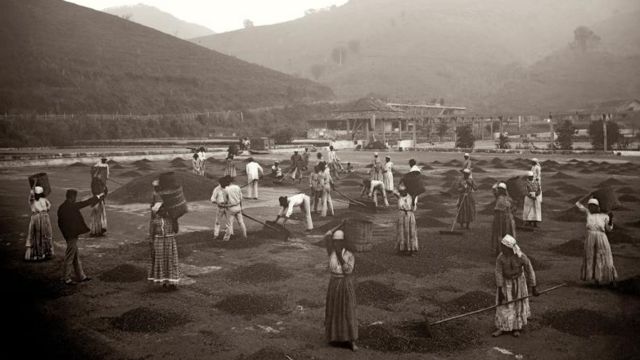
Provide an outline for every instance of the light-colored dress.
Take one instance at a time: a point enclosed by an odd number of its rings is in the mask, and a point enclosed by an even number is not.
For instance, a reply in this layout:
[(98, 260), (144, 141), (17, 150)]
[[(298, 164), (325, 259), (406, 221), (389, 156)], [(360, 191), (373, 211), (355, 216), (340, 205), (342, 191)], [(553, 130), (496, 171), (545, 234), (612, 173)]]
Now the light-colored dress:
[(343, 248), (342, 255), (345, 264), (340, 264), (335, 251), (329, 256), (329, 268), (331, 275), (326, 297), (325, 320), (325, 334), (328, 342), (338, 342), (355, 341), (358, 337), (358, 325), (356, 309), (357, 304), (355, 290), (353, 283), (352, 274), (355, 263), (355, 259), (352, 253)]
[[(532, 286), (536, 286), (536, 278), (534, 270), (528, 257), (524, 254), (520, 257), (515, 255), (511, 256), (506, 256), (501, 252), (496, 259), (495, 277), (496, 279), (496, 287), (502, 287), (504, 302), (508, 302), (518, 298), (528, 296), (528, 292), (527, 285)], [(528, 298), (505, 305), (500, 305), (496, 308), (495, 321), (495, 325), (498, 330), (507, 331), (521, 330), (526, 325), (531, 313)], [(496, 304), (498, 304), (498, 289), (496, 292)]]
[(541, 165), (539, 164), (537, 164), (532, 166), (531, 171), (533, 172), (533, 176), (534, 182), (536, 179), (540, 187), (540, 202), (542, 202), (542, 191), (541, 172)]
[(392, 192), (394, 189), (393, 163), (390, 161), (384, 164), (383, 169), (383, 183), (384, 181), (386, 191), (388, 191)]
[(404, 196), (400, 196), (398, 200), (399, 216), (397, 221), (396, 240), (396, 246), (399, 252), (413, 252), (419, 250), (419, 246), (417, 234), (417, 226), (414, 212), (417, 207), (417, 200), (414, 205), (412, 196), (408, 194)]
[[(541, 206), (541, 196), (540, 187), (537, 181), (526, 181), (526, 190), (527, 192), (524, 198), (523, 213), (523, 221), (531, 221), (540, 222), (542, 221)], [(532, 199), (530, 195), (535, 196)]]
[(90, 235), (95, 236), (101, 236), (106, 232), (107, 228), (107, 222), (106, 207), (103, 199), (102, 199), (92, 206), (91, 211), (89, 229), (90, 227)]
[(584, 256), (581, 271), (581, 280), (594, 282), (598, 284), (607, 284), (617, 281), (617, 272), (614, 265), (613, 258), (609, 241), (605, 231), (613, 231), (613, 225), (609, 225), (609, 215), (601, 213), (592, 214), (586, 207), (578, 203), (577, 206), (579, 210), (586, 214), (586, 230), (587, 230), (584, 247)]
[(49, 215), (49, 211), (51, 207), (51, 203), (44, 197), (37, 200), (31, 194), (30, 201), (31, 215), (26, 242), (25, 260), (30, 261), (38, 261), (53, 257), (54, 253), (51, 222)]

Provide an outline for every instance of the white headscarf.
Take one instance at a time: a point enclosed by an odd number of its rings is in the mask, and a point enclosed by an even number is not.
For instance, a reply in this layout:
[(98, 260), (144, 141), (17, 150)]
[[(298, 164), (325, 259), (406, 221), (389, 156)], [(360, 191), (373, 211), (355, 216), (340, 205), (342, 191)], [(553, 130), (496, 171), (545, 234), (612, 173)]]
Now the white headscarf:
[(523, 254), (516, 242), (516, 239), (512, 236), (508, 234), (506, 235), (505, 235), (501, 241), (501, 244), (512, 249), (515, 255), (521, 258)]
[(44, 192), (44, 191), (43, 187), (37, 186), (35, 186), (34, 191), (35, 194), (43, 194)]

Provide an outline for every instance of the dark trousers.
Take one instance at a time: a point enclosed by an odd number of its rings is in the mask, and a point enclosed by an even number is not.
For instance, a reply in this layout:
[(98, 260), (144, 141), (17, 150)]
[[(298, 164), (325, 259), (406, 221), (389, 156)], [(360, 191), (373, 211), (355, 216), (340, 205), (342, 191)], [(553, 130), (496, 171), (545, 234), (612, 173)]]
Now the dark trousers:
[(75, 237), (73, 238), (66, 239), (67, 247), (65, 253), (63, 272), (63, 277), (65, 281), (71, 279), (71, 275), (72, 267), (78, 280), (83, 280), (86, 276), (82, 268), (82, 265), (79, 256), (79, 252), (77, 242), (79, 238)]

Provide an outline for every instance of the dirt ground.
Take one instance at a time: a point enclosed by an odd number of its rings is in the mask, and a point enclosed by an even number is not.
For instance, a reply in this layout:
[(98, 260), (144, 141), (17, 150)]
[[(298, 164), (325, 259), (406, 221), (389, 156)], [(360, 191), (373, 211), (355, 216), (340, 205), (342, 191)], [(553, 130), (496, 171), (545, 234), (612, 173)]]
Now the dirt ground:
[[(439, 231), (450, 227), (457, 199), (448, 192), (459, 153), (390, 153), (399, 173), (407, 172), (409, 157), (434, 167), (424, 172), (428, 191), (418, 211), (420, 252), (414, 257), (401, 257), (393, 250), (396, 212), (392, 209), (363, 214), (374, 222), (373, 251), (356, 254), (356, 277), (361, 350), (356, 353), (324, 343), (324, 300), (329, 279), (326, 252), (319, 244), (324, 230), (359, 211), (336, 201), (337, 214), (332, 218), (314, 217), (315, 232), (304, 234), (300, 215), (293, 216), (290, 227), (298, 236), (287, 242), (245, 218), (251, 236), (245, 242), (235, 239), (228, 243), (212, 240), (213, 208), (206, 199), (190, 202), (190, 212), (181, 219), (178, 241), (182, 278), (178, 291), (166, 291), (146, 282), (148, 204), (119, 204), (108, 201), (108, 237), (80, 239), (82, 262), (92, 281), (72, 287), (61, 285), (61, 270), (65, 244), (55, 224), (57, 220), (53, 211), (55, 259), (31, 264), (22, 261), (29, 214), (27, 175), (43, 171), (48, 173), (53, 189), (50, 199), (57, 210), (67, 188), (79, 188), (81, 197), (89, 195), (89, 175), (86, 166), (0, 169), (1, 256), (9, 317), (4, 326), (12, 331), (5, 348), (34, 356), (119, 359), (468, 359), (554, 359), (640, 359), (640, 305), (637, 286), (630, 282), (620, 291), (589, 286), (579, 282), (584, 222), (556, 220), (571, 206), (569, 200), (603, 182), (615, 179), (623, 207), (615, 212), (616, 238), (611, 240), (615, 264), (621, 281), (640, 275), (640, 229), (639, 224), (640, 160), (615, 157), (537, 155), (543, 163), (543, 191), (549, 191), (543, 202), (543, 224), (533, 232), (519, 231), (518, 243), (534, 262), (540, 290), (565, 282), (568, 286), (531, 300), (533, 318), (519, 339), (507, 335), (492, 339), (493, 311), (431, 327), (425, 325), (423, 311), (430, 322), (493, 304), (495, 288), (493, 277), (495, 259), (489, 247), (492, 215), (483, 211), (493, 200), (487, 185), (476, 193), (478, 218), (461, 237), (441, 235)], [(489, 178), (504, 180), (529, 170), (523, 155), (475, 155), (477, 183)], [(275, 219), (278, 197), (306, 188), (306, 183), (274, 186), (264, 179), (259, 200), (247, 200), (246, 213), (265, 221)], [(111, 165), (113, 179), (122, 185), (154, 172), (181, 168), (167, 161)], [(365, 176), (371, 152), (339, 152), (343, 162), (351, 161), (358, 172), (337, 183), (339, 191), (359, 197), (358, 178)], [(206, 169), (212, 178), (221, 175), (221, 163), (211, 162)], [(274, 155), (258, 156), (266, 170)], [(121, 185), (111, 182), (111, 193)]]

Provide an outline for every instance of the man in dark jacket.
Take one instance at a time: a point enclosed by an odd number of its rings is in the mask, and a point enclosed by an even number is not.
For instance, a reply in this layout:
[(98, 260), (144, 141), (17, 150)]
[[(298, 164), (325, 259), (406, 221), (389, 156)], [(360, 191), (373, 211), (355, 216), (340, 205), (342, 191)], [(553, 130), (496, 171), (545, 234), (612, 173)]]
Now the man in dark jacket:
[(73, 266), (78, 280), (82, 282), (91, 279), (84, 274), (79, 256), (77, 243), (79, 235), (89, 232), (89, 229), (83, 219), (80, 209), (97, 203), (105, 194), (100, 194), (80, 202), (76, 202), (77, 191), (73, 189), (69, 189), (66, 193), (66, 199), (64, 203), (60, 205), (57, 212), (58, 220), (58, 225), (67, 243), (67, 248), (65, 254), (63, 273), (64, 283), (68, 285), (75, 284), (71, 277), (71, 267)]

